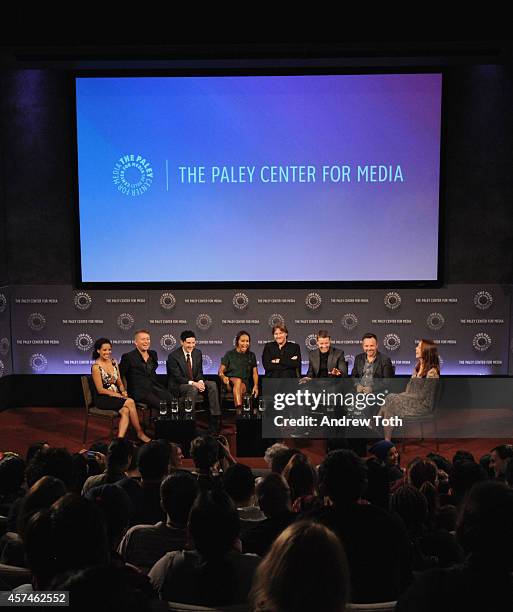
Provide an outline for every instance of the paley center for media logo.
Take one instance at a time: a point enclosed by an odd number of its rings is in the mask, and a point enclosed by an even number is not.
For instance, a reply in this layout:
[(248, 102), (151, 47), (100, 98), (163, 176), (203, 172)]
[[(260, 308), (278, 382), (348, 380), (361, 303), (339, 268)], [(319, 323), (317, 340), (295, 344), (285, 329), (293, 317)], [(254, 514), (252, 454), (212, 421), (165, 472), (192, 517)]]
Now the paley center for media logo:
[(121, 155), (115, 164), (112, 174), (112, 180), (118, 191), (125, 195), (132, 197), (136, 197), (142, 195), (151, 187), (154, 177), (154, 173), (152, 165), (147, 159), (140, 155), (132, 154)]

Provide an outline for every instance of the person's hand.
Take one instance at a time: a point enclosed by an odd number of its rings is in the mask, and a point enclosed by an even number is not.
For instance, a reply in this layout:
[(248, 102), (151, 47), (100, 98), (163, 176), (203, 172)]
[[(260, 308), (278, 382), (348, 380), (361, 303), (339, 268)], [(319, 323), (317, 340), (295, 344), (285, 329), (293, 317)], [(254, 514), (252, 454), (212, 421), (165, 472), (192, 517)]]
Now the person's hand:
[(276, 363), (276, 364), (280, 362), (280, 358), (276, 358), (276, 359), (271, 360), (271, 363)]
[(223, 376), (222, 381), (227, 387), (229, 390), (230, 385), (230, 381), (228, 377), (227, 376)]
[(296, 360), (299, 358), (297, 357), (299, 356), (295, 355), (291, 357), (291, 360)]
[(205, 385), (203, 381), (197, 381), (199, 382), (193, 381), (192, 386), (194, 386), (196, 388), (201, 392), (203, 392), (205, 389)]
[(342, 376), (342, 372), (337, 368), (333, 368), (329, 373), (331, 376), (335, 376), (337, 377)]
[(258, 385), (255, 385), (252, 390), (252, 396), (256, 398), (257, 396), (258, 398), (258, 393), (259, 393), (258, 389)]
[(100, 467), (103, 471), (106, 467), (106, 457), (104, 454), (100, 452), (96, 452), (95, 458)]
[(302, 385), (303, 384), (310, 382), (312, 379), (309, 377), (306, 376), (299, 379), (298, 384)]

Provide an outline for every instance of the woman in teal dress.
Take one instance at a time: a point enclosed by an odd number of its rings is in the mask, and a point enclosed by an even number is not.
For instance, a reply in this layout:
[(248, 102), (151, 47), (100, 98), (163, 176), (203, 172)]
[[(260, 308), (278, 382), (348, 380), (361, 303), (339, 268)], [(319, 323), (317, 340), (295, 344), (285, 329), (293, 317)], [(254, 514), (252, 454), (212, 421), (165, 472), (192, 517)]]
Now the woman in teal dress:
[(235, 340), (235, 348), (227, 352), (222, 359), (220, 368), (218, 373), (222, 383), (233, 393), (235, 409), (239, 410), (242, 406), (243, 397), (251, 387), (251, 394), (254, 398), (258, 396), (258, 374), (256, 358), (255, 354), (249, 350), (251, 338), (248, 332), (244, 331), (239, 331)]

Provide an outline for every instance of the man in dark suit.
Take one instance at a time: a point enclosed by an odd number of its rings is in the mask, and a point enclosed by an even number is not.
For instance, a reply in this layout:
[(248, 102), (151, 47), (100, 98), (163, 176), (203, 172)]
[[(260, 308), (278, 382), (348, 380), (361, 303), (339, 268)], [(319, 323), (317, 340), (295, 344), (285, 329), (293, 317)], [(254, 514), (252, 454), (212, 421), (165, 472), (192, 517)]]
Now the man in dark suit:
[(382, 354), (377, 350), (378, 346), (377, 335), (370, 333), (366, 333), (362, 338), (362, 347), (364, 352), (356, 356), (351, 375), (356, 380), (358, 392), (371, 392), (376, 386), (375, 379), (391, 378), (395, 376), (395, 370), (390, 359)]
[(158, 410), (160, 401), (171, 402), (172, 397), (165, 387), (158, 382), (156, 371), (158, 367), (158, 360), (157, 353), (149, 348), (151, 341), (149, 332), (146, 330), (137, 330), (134, 335), (134, 343), (136, 348), (128, 353), (123, 354), (120, 363), (120, 371), (122, 376), (126, 377), (129, 396), (133, 398), (136, 402), (142, 402), (147, 404), (153, 409)]
[(326, 378), (330, 376), (339, 377), (348, 375), (348, 366), (345, 360), (343, 351), (331, 346), (331, 339), (327, 330), (320, 330), (317, 335), (317, 348), (309, 353), (309, 366), (307, 374), (307, 378)]
[(217, 387), (216, 383), (212, 381), (205, 381), (203, 372), (201, 351), (196, 348), (196, 338), (193, 331), (187, 330), (181, 333), (181, 347), (170, 353), (166, 362), (168, 378), (168, 388), (171, 394), (177, 397), (190, 397), (195, 403), (199, 393), (206, 393), (208, 398), (211, 416), (214, 429), (218, 430), (220, 425), (220, 417), (221, 413)]

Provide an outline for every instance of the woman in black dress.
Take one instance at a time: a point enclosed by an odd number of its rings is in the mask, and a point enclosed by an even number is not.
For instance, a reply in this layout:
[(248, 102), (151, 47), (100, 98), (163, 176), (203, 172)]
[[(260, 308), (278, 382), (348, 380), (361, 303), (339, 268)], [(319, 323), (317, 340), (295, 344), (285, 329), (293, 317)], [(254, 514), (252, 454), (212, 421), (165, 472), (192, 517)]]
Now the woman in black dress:
[(256, 358), (255, 354), (249, 350), (250, 346), (250, 336), (248, 332), (244, 331), (240, 331), (237, 335), (235, 341), (235, 348), (225, 354), (221, 362), (218, 374), (222, 382), (228, 389), (233, 391), (235, 409), (239, 410), (242, 406), (243, 398), (249, 388), (251, 388), (251, 394), (254, 398), (258, 396), (258, 374)]
[(95, 342), (92, 356), (95, 361), (91, 369), (92, 379), (94, 383), (95, 395), (94, 401), (97, 408), (104, 410), (117, 410), (121, 416), (118, 431), (118, 437), (125, 437), (130, 422), (135, 429), (138, 438), (143, 442), (149, 442), (150, 438), (145, 434), (140, 424), (134, 399), (129, 398), (126, 390), (123, 385), (117, 362), (112, 357), (112, 346), (110, 340), (106, 338), (100, 338)]

